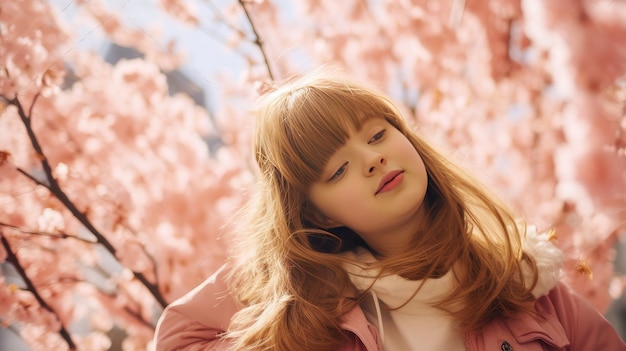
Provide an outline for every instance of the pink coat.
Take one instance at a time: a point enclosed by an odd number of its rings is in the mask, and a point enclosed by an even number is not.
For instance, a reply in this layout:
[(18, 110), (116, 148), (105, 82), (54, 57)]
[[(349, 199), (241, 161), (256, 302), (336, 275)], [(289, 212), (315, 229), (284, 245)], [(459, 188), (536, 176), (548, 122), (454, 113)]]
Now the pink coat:
[[(584, 300), (572, 292), (563, 284), (559, 284), (547, 294), (536, 301), (536, 310), (542, 318), (538, 320), (524, 314), (515, 319), (499, 319), (494, 321), (480, 331), (465, 335), (465, 343), (467, 351), (491, 350), (498, 351), (626, 351), (626, 345), (605, 318)], [(156, 351), (169, 351), (232, 350), (224, 339), (220, 339), (219, 334), (227, 329), (231, 316), (240, 309), (234, 299), (230, 296), (224, 279), (225, 271), (223, 267), (216, 273), (190, 292), (167, 307), (159, 321), (155, 335)], [(376, 328), (368, 323), (362, 310), (357, 307), (343, 317), (343, 328), (351, 334), (350, 341), (339, 351), (382, 351), (382, 346)]]

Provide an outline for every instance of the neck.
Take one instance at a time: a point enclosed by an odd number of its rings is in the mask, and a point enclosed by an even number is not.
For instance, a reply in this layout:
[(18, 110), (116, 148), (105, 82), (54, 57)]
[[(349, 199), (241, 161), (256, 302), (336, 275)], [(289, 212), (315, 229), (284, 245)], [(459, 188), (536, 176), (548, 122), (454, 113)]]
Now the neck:
[(424, 206), (422, 206), (413, 213), (405, 218), (399, 220), (394, 226), (385, 228), (372, 235), (368, 235), (369, 238), (376, 238), (367, 243), (380, 258), (391, 257), (404, 253), (410, 247), (411, 243), (415, 237), (420, 231), (425, 213)]

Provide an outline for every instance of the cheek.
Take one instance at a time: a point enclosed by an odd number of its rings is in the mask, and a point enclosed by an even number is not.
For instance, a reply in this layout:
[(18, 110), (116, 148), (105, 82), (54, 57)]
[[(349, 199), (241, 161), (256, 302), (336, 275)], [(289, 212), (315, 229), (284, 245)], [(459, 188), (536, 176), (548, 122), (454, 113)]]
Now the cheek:
[(418, 155), (418, 152), (408, 139), (404, 138), (399, 144), (398, 147), (402, 149), (408, 155)]
[(329, 217), (330, 211), (332, 213), (335, 201), (333, 197), (333, 192), (329, 191), (323, 187), (313, 187), (309, 194), (309, 200), (318, 211), (324, 216)]
[(419, 153), (418, 152), (410, 142), (411, 141), (405, 140), (405, 141), (400, 144), (402, 145), (398, 145), (398, 153), (406, 158), (406, 160), (412, 163), (418, 163), (423, 166), (423, 161)]
[(331, 190), (326, 188), (322, 191), (313, 191), (310, 196), (310, 200), (314, 205), (327, 218), (337, 221), (343, 221), (346, 216), (346, 212), (352, 212), (347, 209), (354, 209), (355, 207), (361, 201), (355, 201), (355, 196), (357, 196), (353, 188), (349, 186), (344, 186), (340, 187), (335, 187)]

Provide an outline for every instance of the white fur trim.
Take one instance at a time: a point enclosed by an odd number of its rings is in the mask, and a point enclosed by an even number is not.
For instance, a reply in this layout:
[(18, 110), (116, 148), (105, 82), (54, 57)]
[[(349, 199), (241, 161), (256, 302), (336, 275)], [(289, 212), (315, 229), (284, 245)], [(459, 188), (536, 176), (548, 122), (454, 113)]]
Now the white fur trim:
[[(526, 230), (526, 235), (523, 246), (524, 251), (528, 254), (533, 257), (536, 263), (538, 271), (538, 280), (536, 285), (532, 292), (536, 298), (547, 294), (553, 288), (554, 288), (561, 277), (561, 268), (564, 258), (564, 254), (550, 240), (551, 232), (538, 233), (536, 227), (532, 226), (528, 226)], [(531, 275), (530, 270), (523, 272), (526, 279), (530, 284)]]
[[(528, 225), (526, 229), (526, 235), (523, 239), (523, 250), (528, 254), (533, 257), (536, 263), (538, 272), (538, 278), (537, 283), (531, 293), (537, 298), (547, 294), (552, 289), (553, 289), (561, 278), (561, 267), (565, 257), (561, 250), (551, 242), (551, 232), (538, 233), (536, 227)], [(373, 270), (368, 267), (368, 263), (377, 261), (370, 252), (363, 248), (358, 248), (355, 252), (351, 251), (341, 254), (361, 264), (344, 264), (344, 268), (350, 273), (350, 277), (358, 289), (364, 290), (370, 287), (374, 282), (379, 270)], [(528, 285), (532, 283), (532, 272), (525, 261), (522, 267), (525, 281)]]

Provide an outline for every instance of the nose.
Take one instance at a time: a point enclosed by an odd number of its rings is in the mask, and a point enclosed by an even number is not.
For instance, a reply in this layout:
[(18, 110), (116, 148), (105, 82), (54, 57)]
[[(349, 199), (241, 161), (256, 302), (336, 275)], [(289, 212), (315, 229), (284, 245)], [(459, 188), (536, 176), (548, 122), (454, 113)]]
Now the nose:
[(386, 165), (386, 160), (385, 156), (379, 153), (374, 152), (370, 156), (369, 154), (369, 159), (367, 163), (365, 168), (368, 175), (374, 174), (375, 171), (381, 167)]

